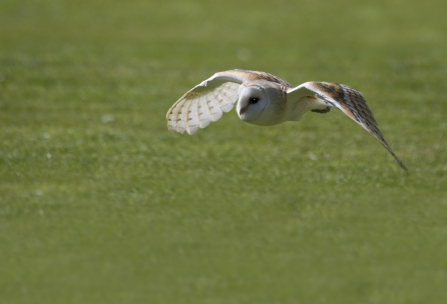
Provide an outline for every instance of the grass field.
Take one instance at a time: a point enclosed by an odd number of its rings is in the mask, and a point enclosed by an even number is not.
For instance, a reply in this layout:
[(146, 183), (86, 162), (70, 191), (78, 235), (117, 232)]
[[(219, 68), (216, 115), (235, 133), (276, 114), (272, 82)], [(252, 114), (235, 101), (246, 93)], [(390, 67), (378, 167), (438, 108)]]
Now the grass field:
[[(0, 303), (192, 303), (196, 304), (251, 303), (354, 303), (447, 303), (447, 55), (446, 1), (320, 1), (197, 1), (119, 1), (5, 0), (0, 3)], [(233, 111), (194, 136), (174, 134), (166, 130), (165, 112), (185, 91), (218, 71), (236, 68), (270, 71), (295, 85), (312, 80), (345, 83), (363, 92), (387, 140), (411, 171), (407, 175), (376, 140), (337, 110), (325, 115), (307, 113), (302, 121), (265, 128), (242, 123)]]

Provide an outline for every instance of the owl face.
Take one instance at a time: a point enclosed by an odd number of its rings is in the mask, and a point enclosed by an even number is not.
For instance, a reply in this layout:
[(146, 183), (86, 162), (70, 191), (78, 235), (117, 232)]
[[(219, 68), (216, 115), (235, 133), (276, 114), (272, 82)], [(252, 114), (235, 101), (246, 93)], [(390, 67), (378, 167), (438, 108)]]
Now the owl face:
[(239, 89), (239, 98), (236, 109), (237, 113), (241, 120), (250, 123), (255, 124), (259, 121), (261, 121), (264, 115), (266, 110), (270, 104), (270, 99), (268, 95), (265, 90), (258, 86), (249, 86), (241, 85)]

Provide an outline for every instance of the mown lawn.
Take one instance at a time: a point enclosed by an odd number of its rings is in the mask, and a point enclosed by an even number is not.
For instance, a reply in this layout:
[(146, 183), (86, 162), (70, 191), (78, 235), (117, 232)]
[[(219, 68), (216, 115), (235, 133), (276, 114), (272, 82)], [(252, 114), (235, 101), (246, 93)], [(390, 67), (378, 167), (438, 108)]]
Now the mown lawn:
[[(447, 84), (447, 25), (445, 1), (284, 1), (119, 1), (8, 0), (0, 2), (0, 303), (257, 303), (395, 303), (447, 303)], [(242, 123), (233, 111), (194, 136), (175, 134), (166, 130), (165, 112), (184, 92), (216, 72), (236, 68), (269, 71), (297, 85), (305, 81), (318, 80), (345, 83), (363, 92), (389, 144), (410, 169), (407, 175), (376, 140), (337, 110), (324, 115), (307, 113), (302, 121), (265, 128)]]

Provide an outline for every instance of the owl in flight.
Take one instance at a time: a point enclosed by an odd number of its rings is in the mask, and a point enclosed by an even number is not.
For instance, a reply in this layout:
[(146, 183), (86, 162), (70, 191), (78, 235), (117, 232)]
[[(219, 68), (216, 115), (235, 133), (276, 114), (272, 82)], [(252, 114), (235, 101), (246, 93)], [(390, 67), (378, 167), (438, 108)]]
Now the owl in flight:
[(241, 120), (255, 125), (266, 126), (278, 124), (287, 121), (298, 121), (308, 111), (323, 113), (329, 112), (331, 107), (337, 108), (365, 129), (381, 143), (391, 154), (405, 171), (408, 171), (405, 165), (394, 153), (389, 146), (378, 128), (378, 124), (361, 93), (353, 88), (342, 84), (323, 82), (307, 82), (295, 87), (278, 77), (264, 72), (238, 69), (227, 71), (219, 72), (190, 90), (179, 99), (169, 110), (166, 115), (168, 129), (182, 133), (194, 134), (200, 128), (204, 128), (212, 122), (221, 118), (223, 112), (229, 112), (237, 101), (236, 111)]

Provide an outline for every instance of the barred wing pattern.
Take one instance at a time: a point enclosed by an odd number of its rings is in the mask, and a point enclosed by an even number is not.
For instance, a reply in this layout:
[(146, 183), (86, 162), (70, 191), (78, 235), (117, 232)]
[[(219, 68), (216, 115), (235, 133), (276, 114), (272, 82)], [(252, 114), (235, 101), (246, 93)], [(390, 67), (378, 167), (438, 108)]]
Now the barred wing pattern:
[(287, 94), (296, 94), (304, 89), (310, 91), (315, 94), (316, 97), (331, 107), (336, 107), (349, 117), (360, 125), (378, 140), (389, 152), (396, 160), (401, 167), (406, 171), (409, 171), (404, 164), (394, 153), (385, 140), (380, 130), (372, 112), (367, 105), (363, 95), (358, 91), (348, 86), (342, 84), (322, 82), (307, 82), (299, 86), (288, 91)]
[(200, 128), (204, 128), (212, 122), (216, 121), (221, 118), (222, 114), (231, 110), (238, 99), (238, 90), (240, 85), (239, 81), (226, 78), (216, 77), (214, 76), (195, 87), (189, 91), (176, 102), (169, 110), (166, 117), (168, 121), (168, 130), (175, 131), (182, 133), (194, 134)]

